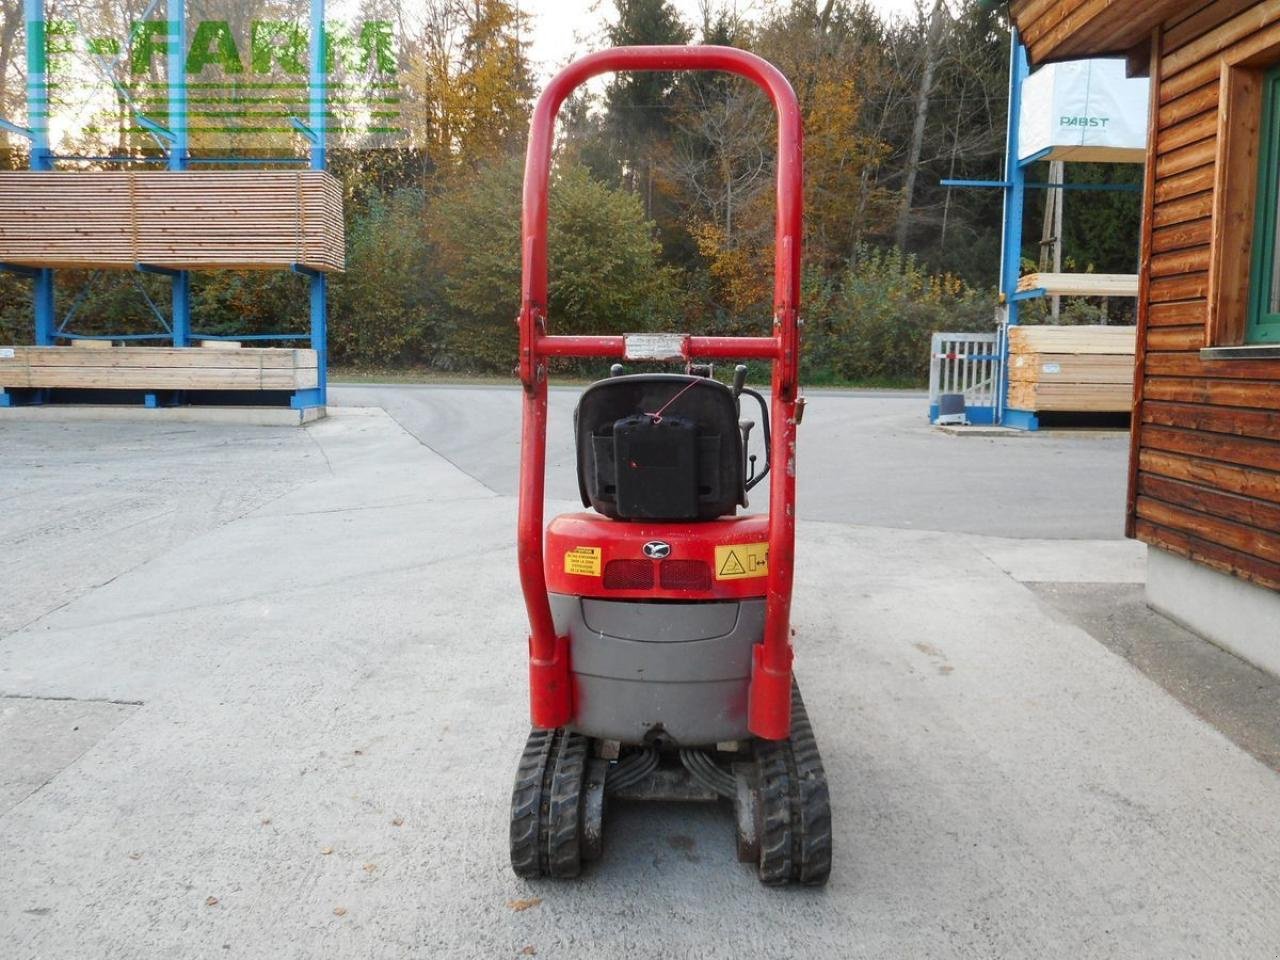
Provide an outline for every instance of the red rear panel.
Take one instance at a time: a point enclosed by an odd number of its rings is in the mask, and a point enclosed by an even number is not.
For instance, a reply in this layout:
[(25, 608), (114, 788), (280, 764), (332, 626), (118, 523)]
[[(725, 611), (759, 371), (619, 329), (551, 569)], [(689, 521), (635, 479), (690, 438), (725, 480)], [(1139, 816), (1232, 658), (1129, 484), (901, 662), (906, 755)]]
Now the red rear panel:
[(552, 593), (610, 599), (721, 600), (765, 597), (768, 568), (768, 516), (756, 515), (685, 524), (666, 524), (611, 520), (594, 513), (583, 512), (555, 517), (547, 527), (545, 553), (547, 589)]

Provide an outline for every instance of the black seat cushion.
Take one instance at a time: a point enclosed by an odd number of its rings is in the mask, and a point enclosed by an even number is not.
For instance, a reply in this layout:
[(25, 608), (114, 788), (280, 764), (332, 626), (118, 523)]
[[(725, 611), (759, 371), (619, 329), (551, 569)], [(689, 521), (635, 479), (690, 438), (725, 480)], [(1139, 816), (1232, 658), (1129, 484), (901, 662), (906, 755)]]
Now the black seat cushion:
[(579, 487), (584, 504), (611, 518), (661, 521), (706, 520), (732, 514), (745, 500), (742, 446), (736, 402), (729, 388), (709, 378), (670, 374), (652, 374), (615, 377), (597, 382), (583, 392), (575, 414)]

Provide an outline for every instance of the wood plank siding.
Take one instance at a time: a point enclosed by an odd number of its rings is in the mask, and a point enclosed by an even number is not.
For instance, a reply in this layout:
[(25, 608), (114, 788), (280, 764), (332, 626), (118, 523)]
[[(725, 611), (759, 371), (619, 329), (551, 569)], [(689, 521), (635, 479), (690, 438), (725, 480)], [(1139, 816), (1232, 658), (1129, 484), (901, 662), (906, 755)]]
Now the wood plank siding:
[(1015, 0), (1010, 9), (1033, 61), (1132, 53), (1135, 47), (1149, 47), (1153, 110), (1144, 217), (1133, 437), (1127, 535), (1269, 588), (1280, 590), (1280, 359), (1202, 359), (1201, 348), (1241, 342), (1248, 290), (1248, 260), (1257, 176), (1257, 131), (1246, 106), (1257, 99), (1248, 73), (1280, 64), (1280, 0), (1154, 0), (1141, 4), (1112, 0)]
[(1166, 19), (1175, 17), (1189, 5), (1186, 0), (1074, 0), (1016, 0), (1011, 5), (1011, 12), (1033, 63), (1109, 55), (1124, 55), (1147, 40), (1152, 28)]

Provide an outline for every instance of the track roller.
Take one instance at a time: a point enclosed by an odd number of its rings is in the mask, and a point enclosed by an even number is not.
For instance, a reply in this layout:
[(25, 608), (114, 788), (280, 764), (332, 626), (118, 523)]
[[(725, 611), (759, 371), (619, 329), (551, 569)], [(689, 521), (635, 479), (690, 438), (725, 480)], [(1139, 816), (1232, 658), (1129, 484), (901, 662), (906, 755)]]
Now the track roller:
[(767, 885), (826, 884), (832, 865), (832, 828), (828, 785), (811, 726), (798, 687), (792, 689), (791, 735), (787, 741), (752, 741), (751, 752), (734, 753), (739, 759), (729, 762), (724, 752), (692, 748), (659, 750), (647, 745), (628, 748), (616, 762), (592, 755), (590, 738), (564, 730), (531, 730), (518, 767), (512, 796), (509, 851), (514, 871), (523, 878), (570, 878), (578, 876), (583, 862), (599, 859), (603, 845), (603, 822), (606, 799), (731, 802), (734, 808), (738, 860), (756, 864), (760, 880)]
[[(584, 853), (589, 857), (599, 855), (603, 784), (599, 769), (595, 767), (593, 779), (588, 777), (588, 739), (580, 735), (559, 730), (531, 730), (518, 767), (512, 797), (510, 829), (510, 853), (513, 870), (523, 878), (545, 877), (570, 878), (579, 874)], [(598, 793), (602, 796), (590, 813), (596, 820), (594, 831), (589, 831), (584, 845), (584, 797)]]
[[(788, 741), (761, 741), (756, 744), (754, 770), (740, 768), (735, 771), (738, 784), (737, 814), (739, 859), (756, 859), (760, 880), (769, 886), (797, 882), (809, 885), (823, 885), (829, 877), (832, 859), (832, 834), (829, 792), (824, 769), (798, 687), (793, 686), (791, 735)], [(754, 801), (755, 811), (746, 809)]]

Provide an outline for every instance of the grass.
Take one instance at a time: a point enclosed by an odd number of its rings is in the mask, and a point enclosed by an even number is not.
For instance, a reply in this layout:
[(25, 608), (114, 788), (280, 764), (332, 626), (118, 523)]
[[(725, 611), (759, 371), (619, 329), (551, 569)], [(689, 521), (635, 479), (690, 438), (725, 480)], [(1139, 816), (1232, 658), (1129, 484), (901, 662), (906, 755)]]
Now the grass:
[[(394, 384), (428, 384), (451, 385), (484, 384), (510, 386), (517, 384), (516, 377), (491, 374), (440, 371), (427, 368), (364, 367), (330, 366), (328, 378), (331, 383), (369, 384), (379, 383)], [(853, 389), (914, 390), (925, 389), (927, 383), (908, 377), (883, 377), (857, 381), (844, 380), (837, 378), (817, 377), (802, 381), (805, 386), (817, 388)], [(558, 374), (551, 376), (551, 383), (563, 385), (583, 385), (597, 378)], [(767, 379), (767, 374), (754, 368), (749, 382), (758, 384)], [(725, 379), (727, 368), (721, 365), (716, 371), (718, 379)]]
[(376, 383), (411, 384), (480, 384), (511, 385), (517, 382), (515, 377), (480, 373), (444, 372), (426, 368), (355, 367), (329, 365), (328, 380), (332, 383), (355, 383), (359, 384)]

